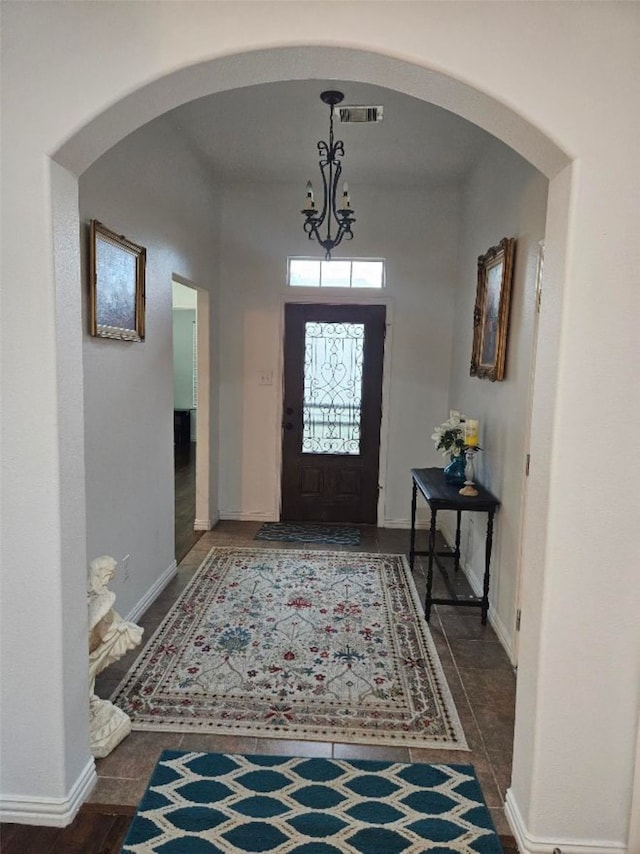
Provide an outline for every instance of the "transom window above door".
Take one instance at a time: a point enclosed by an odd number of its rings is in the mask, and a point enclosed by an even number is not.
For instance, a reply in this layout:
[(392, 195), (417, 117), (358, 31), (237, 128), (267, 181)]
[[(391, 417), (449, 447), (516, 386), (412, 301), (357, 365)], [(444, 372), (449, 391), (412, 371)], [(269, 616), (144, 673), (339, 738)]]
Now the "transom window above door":
[(385, 259), (334, 259), (329, 261), (309, 258), (295, 257), (288, 257), (287, 284), (292, 287), (327, 288), (344, 288), (359, 289), (363, 288), (382, 289), (385, 283)]

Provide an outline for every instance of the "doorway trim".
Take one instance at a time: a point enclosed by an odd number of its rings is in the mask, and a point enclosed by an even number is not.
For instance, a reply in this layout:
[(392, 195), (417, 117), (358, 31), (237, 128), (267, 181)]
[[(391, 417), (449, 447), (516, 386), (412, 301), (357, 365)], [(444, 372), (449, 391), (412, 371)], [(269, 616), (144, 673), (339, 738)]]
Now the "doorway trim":
[(534, 310), (530, 361), (529, 382), (526, 404), (526, 416), (524, 449), (525, 457), (523, 463), (525, 470), (523, 481), (518, 529), (518, 561), (516, 571), (515, 612), (516, 625), (511, 646), (510, 659), (512, 665), (517, 668), (518, 662), (520, 638), (520, 627), (523, 597), (522, 592), (522, 578), (524, 570), (524, 532), (527, 516), (527, 505), (529, 485), (529, 477), (532, 424), (539, 330), (545, 243), (544, 239), (538, 242), (538, 251), (536, 273), (534, 284), (535, 290), (535, 305)]
[[(389, 435), (389, 381), (391, 373), (391, 363), (394, 302), (392, 297), (348, 293), (332, 294), (315, 289), (293, 294), (289, 292), (281, 293), (279, 300), (278, 325), (278, 346), (276, 383), (280, 391), (280, 408), (284, 397), (284, 358), (285, 304), (292, 304), (379, 305), (386, 306), (386, 332), (383, 357), (382, 396), (382, 415), (380, 429), (377, 517), (377, 526), (381, 526), (385, 519), (385, 486), (387, 478), (387, 470)], [(282, 440), (281, 431), (277, 430), (274, 454), (276, 493), (274, 497), (274, 506), (277, 510), (277, 518), (280, 519), (282, 508)]]
[(211, 457), (210, 450), (210, 408), (211, 404), (210, 393), (210, 299), (209, 292), (179, 274), (173, 273), (171, 278), (178, 283), (195, 291), (196, 295), (197, 380), (196, 438), (195, 495), (195, 508), (194, 531), (209, 531), (212, 526), (210, 506)]

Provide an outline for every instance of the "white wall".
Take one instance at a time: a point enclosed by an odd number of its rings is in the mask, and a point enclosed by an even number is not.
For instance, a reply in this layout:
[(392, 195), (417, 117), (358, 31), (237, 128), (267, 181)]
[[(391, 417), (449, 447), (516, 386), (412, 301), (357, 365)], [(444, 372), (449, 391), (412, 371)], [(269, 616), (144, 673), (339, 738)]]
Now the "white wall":
[[(193, 97), (262, 80), (344, 77), (389, 86), (470, 117), (518, 150), (551, 179), (546, 234), (545, 279), (532, 435), (534, 457), (525, 534), (523, 589), (526, 603), (521, 634), (513, 777), (507, 808), (523, 850), (624, 851), (628, 831), (638, 710), (640, 584), (635, 557), (640, 551), (637, 496), (611, 477), (610, 419), (640, 420), (636, 354), (640, 292), (637, 223), (640, 219), (640, 127), (636, 110), (640, 31), (637, 3), (341, 2), (340, 27), (315, 3), (254, 2), (239, 15), (239, 3), (3, 3), (2, 273), (2, 568), (2, 774), (3, 809), (31, 821), (51, 806), (50, 821), (67, 821), (83, 795), (83, 772), (89, 757), (86, 735), (84, 514), (69, 513), (83, 491), (82, 463), (71, 464), (67, 437), (82, 434), (83, 412), (67, 406), (70, 388), (82, 388), (82, 365), (73, 355), (78, 339), (64, 326), (79, 316), (78, 222), (72, 204), (75, 177), (105, 150), (146, 121)], [(640, 479), (637, 456), (627, 461), (629, 484)], [(576, 417), (589, 428), (576, 437)], [(67, 171), (49, 168), (52, 155)], [(613, 794), (604, 810), (602, 792)]]
[[(285, 288), (287, 255), (322, 256), (317, 243), (311, 243), (303, 231), (300, 204), (301, 187), (226, 186), (222, 198), (220, 309), (220, 510), (222, 518), (279, 519), (279, 453), (282, 395), (282, 317), (284, 300), (336, 300), (337, 291), (312, 292)], [(379, 476), (384, 488), (384, 512), (378, 523), (408, 527), (410, 515), (410, 468), (441, 463), (430, 439), (433, 425), (447, 415), (456, 260), (458, 248), (459, 200), (456, 188), (397, 190), (351, 187), (358, 218), (353, 241), (341, 245), (333, 257), (385, 257), (387, 262), (387, 286), (383, 292), (340, 292), (337, 299), (362, 300), (388, 299), (388, 319), (393, 322), (387, 337), (388, 395), (384, 402), (388, 451)], [(273, 370), (273, 386), (259, 386), (259, 374)]]
[(196, 321), (196, 311), (191, 309), (174, 309), (172, 314), (173, 320), (173, 403), (175, 409), (188, 410), (193, 409), (194, 357), (194, 332)]
[[(194, 288), (186, 286), (175, 280), (172, 282), (173, 304), (173, 309), (190, 309), (196, 312), (197, 306), (197, 292)], [(188, 157), (189, 162), (192, 159)]]
[(120, 567), (112, 586), (117, 595), (118, 611), (126, 614), (140, 602), (159, 579), (168, 575), (175, 565), (174, 543), (173, 380), (172, 277), (176, 274), (207, 289), (215, 290), (217, 263), (216, 255), (217, 203), (208, 183), (208, 179), (173, 130), (152, 125), (131, 135), (93, 165), (80, 179), (80, 215), (85, 225), (92, 217), (147, 248), (146, 295), (146, 333), (144, 343), (121, 342), (91, 337), (84, 333), (84, 362), (87, 546), (88, 559), (108, 553), (120, 561), (129, 554), (129, 580), (125, 582)]
[[(477, 478), (502, 501), (495, 525), (490, 593), (491, 618), (509, 652), (513, 649), (520, 540), (520, 523), (523, 495), (530, 386), (539, 241), (544, 237), (548, 181), (517, 154), (495, 140), (485, 152), (465, 189), (462, 202), (463, 222), (461, 231), (450, 393), (450, 406), (480, 420), (480, 444), (483, 450), (475, 458)], [(505, 378), (500, 383), (469, 376), (473, 332), (472, 322), (477, 284), (477, 259), (504, 237), (515, 237), (516, 245)], [(463, 514), (463, 559), (476, 590), (481, 590), (484, 568), (486, 514)], [(447, 519), (447, 538), (452, 541), (455, 519)]]

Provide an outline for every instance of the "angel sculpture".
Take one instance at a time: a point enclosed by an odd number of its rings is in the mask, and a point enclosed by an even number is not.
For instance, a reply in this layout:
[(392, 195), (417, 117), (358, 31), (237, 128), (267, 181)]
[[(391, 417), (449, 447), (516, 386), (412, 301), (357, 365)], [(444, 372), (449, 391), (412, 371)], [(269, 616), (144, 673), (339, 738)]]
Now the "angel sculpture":
[(131, 721), (127, 714), (109, 701), (97, 697), (95, 693), (95, 677), (108, 666), (118, 660), (127, 652), (140, 644), (143, 632), (141, 627), (132, 622), (126, 621), (112, 609), (117, 595), (106, 588), (114, 576), (117, 563), (111, 556), (102, 556), (90, 562), (88, 593), (89, 625), (89, 688), (90, 710), (90, 746), (93, 756), (97, 758), (106, 756), (131, 732)]

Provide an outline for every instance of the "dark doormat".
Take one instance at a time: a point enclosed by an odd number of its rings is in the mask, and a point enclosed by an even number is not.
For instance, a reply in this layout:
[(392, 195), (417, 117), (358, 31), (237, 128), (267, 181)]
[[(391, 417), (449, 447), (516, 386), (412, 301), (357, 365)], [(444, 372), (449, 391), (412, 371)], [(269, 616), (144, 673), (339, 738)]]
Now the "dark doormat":
[(343, 526), (330, 526), (312, 523), (271, 523), (264, 523), (255, 536), (255, 539), (278, 541), (318, 543), (337, 545), (360, 545), (360, 532), (357, 527)]

